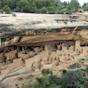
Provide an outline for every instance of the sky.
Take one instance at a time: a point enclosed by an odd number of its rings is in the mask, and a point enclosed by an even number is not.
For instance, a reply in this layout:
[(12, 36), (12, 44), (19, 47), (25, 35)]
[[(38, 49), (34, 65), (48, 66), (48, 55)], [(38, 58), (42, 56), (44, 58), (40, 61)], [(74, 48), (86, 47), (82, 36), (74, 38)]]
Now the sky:
[[(88, 2), (88, 0), (77, 0), (79, 1), (82, 6), (84, 4), (82, 3)], [(60, 0), (63, 1), (72, 1), (70, 0)]]

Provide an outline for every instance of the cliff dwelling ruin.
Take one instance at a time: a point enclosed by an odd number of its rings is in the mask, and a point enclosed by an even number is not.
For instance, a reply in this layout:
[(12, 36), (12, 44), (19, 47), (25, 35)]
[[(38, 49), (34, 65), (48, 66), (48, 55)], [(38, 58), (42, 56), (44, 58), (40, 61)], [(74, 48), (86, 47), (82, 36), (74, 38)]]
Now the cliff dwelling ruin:
[[(42, 71), (44, 69), (48, 69), (48, 68), (52, 69), (55, 74), (57, 73), (57, 67), (60, 71), (61, 70), (76, 62), (78, 62), (80, 58), (88, 58), (88, 13), (86, 14), (82, 13), (78, 13), (70, 15), (60, 15), (54, 14), (56, 15), (44, 14), (26, 14), (16, 13), (16, 17), (9, 15), (0, 15), (0, 59), (0, 80), (4, 82), (3, 83), (5, 82), (11, 86), (10, 81), (12, 81), (13, 80), (8, 81), (10, 76), (11, 77), (16, 76), (20, 74), (22, 75), (27, 74), (27, 72), (33, 73), (37, 72), (38, 73)], [(88, 62), (87, 62), (82, 65), (88, 65)], [(14, 85), (16, 84), (15, 82)]]

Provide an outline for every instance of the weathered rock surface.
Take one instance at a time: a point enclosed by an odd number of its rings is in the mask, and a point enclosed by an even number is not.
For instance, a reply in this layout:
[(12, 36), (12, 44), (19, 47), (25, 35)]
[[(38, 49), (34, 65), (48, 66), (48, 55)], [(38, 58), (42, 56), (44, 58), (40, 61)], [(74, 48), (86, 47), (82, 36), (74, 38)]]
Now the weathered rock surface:
[[(69, 28), (78, 26), (81, 27), (88, 27), (88, 21), (87, 23), (88, 16), (84, 14), (77, 14), (76, 13), (75, 18), (74, 15), (58, 14), (36, 14), (26, 13), (28, 14), (22, 13), (16, 13), (15, 12), (16, 16), (12, 16), (11, 14), (0, 14), (0, 36), (4, 36), (5, 35), (6, 37), (6, 34), (9, 35), (7, 34), (12, 35), (17, 35), (27, 33), (23, 31), (30, 31), (28, 32), (41, 31), (51, 31), (53, 29), (57, 29), (59, 30), (61, 28)], [(73, 16), (74, 18), (72, 18)]]

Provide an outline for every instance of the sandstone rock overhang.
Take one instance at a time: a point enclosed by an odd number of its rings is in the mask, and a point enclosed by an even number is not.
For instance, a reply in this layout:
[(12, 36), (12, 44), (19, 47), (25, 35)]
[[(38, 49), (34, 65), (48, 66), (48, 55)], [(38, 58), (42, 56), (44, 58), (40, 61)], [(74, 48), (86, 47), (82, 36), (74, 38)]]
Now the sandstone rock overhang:
[[(60, 31), (62, 29), (72, 29), (72, 30), (76, 27), (78, 26), (80, 28), (88, 28), (88, 21), (86, 21), (86, 16), (84, 15), (78, 15), (78, 14), (74, 16), (75, 15), (63, 14), (39, 14), (25, 13), (27, 14), (23, 13), (13, 13), (17, 16), (14, 16), (10, 14), (0, 14), (0, 37), (9, 36), (17, 35), (21, 35), (25, 33), (26, 32), (30, 32), (41, 31), (39, 32), (48, 31), (53, 31), (55, 30)], [(79, 19), (82, 18), (84, 19)]]
[(20, 41), (16, 43), (15, 43), (12, 45), (19, 46), (37, 46), (42, 45), (53, 44), (57, 44), (61, 41), (72, 41), (83, 40), (81, 39), (86, 40), (81, 37), (83, 36), (71, 34), (59, 33), (49, 33), (47, 34), (43, 35), (45, 36), (41, 35), (31, 36), (26, 36), (22, 37)]

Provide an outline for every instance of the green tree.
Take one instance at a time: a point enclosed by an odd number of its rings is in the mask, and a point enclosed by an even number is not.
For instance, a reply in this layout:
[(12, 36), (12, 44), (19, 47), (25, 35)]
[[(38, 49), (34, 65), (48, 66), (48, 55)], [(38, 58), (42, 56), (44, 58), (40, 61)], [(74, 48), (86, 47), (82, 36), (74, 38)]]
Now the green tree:
[(70, 13), (75, 12), (77, 12), (79, 10), (80, 6), (79, 2), (77, 1), (79, 0), (71, 0), (71, 1), (68, 6), (68, 10)]
[(28, 0), (19, 0), (16, 7), (16, 11), (25, 12), (29, 12), (30, 7), (29, 4)]
[[(78, 11), (79, 11), (80, 7), (81, 8), (79, 3), (78, 0), (70, 0), (72, 1), (68, 3), (66, 2), (61, 2), (61, 0), (0, 0), (0, 11), (2, 11), (2, 9), (6, 7), (6, 4), (8, 6), (10, 10), (19, 12), (34, 13), (72, 13)], [(88, 3), (85, 3), (82, 7), (84, 11), (88, 11)]]
[(3, 8), (3, 12), (7, 13), (5, 14), (10, 14), (11, 12), (11, 10), (8, 5), (5, 5)]
[(82, 8), (84, 11), (88, 11), (88, 3), (84, 3), (82, 7)]
[(37, 9), (37, 12), (42, 13), (55, 13), (55, 1), (53, 0), (35, 0), (35, 5)]
[(19, 0), (5, 0), (7, 6), (8, 5), (13, 12), (14, 10), (15, 9), (17, 4)]
[(0, 8), (2, 8), (5, 4), (5, 0), (0, 0)]
[(64, 13), (60, 10), (62, 10), (64, 6), (62, 2), (59, 0), (55, 0), (55, 9), (56, 7), (55, 12), (58, 13)]

